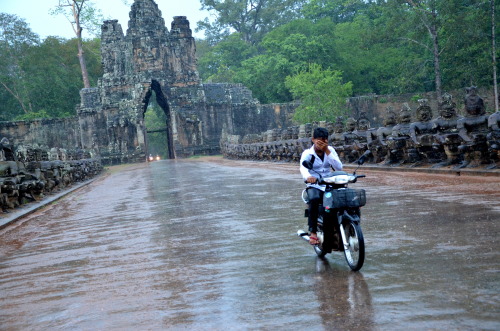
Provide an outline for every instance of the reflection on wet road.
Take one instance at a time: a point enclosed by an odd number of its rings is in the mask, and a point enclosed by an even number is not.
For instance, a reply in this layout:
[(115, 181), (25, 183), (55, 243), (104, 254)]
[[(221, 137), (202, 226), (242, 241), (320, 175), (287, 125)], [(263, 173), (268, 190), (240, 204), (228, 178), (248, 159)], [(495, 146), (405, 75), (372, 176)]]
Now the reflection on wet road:
[(15, 330), (38, 329), (118, 330), (131, 329), (181, 329), (204, 330), (240, 329), (376, 330), (427, 329), (437, 330), (464, 329), (500, 330), (499, 227), (500, 204), (497, 195), (433, 194), (431, 190), (414, 190), (377, 181), (377, 177), (394, 176), (390, 173), (379, 173), (356, 185), (367, 189), (368, 203), (363, 209), (363, 226), (367, 247), (367, 259), (361, 273), (350, 272), (341, 254), (328, 255), (325, 261), (316, 258), (312, 248), (295, 236), (296, 231), (305, 227), (304, 206), (300, 199), (302, 184), (297, 173), (254, 167), (234, 167), (198, 161), (161, 161), (148, 164), (133, 165), (120, 172), (114, 173), (0, 233), (0, 329)]

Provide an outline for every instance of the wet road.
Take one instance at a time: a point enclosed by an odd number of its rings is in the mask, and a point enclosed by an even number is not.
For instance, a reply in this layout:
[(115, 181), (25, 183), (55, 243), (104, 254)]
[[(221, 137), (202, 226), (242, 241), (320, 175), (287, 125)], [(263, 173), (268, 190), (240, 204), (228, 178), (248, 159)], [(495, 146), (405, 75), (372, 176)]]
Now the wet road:
[(304, 206), (299, 197), (303, 184), (293, 166), (265, 166), (242, 162), (235, 166), (219, 163), (183, 160), (129, 166), (102, 178), (59, 202), (0, 232), (0, 330), (133, 330), (187, 329), (194, 330), (269, 330), (273, 329), (344, 330), (500, 330), (500, 254), (499, 250), (500, 182), (498, 177), (463, 181), (463, 177), (429, 176), (363, 171), (369, 176), (355, 185), (367, 190), (368, 203), (363, 209), (363, 229), (367, 246), (367, 259), (360, 273), (351, 272), (340, 253), (329, 254), (325, 261), (318, 259), (309, 245), (295, 235), (298, 229), (305, 229)]

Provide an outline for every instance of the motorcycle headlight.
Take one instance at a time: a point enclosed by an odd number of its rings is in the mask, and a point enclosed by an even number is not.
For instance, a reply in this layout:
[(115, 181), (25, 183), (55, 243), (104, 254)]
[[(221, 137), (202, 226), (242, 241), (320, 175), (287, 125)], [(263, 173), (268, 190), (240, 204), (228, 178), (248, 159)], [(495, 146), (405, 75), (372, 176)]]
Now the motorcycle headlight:
[(349, 182), (349, 177), (351, 176), (345, 175), (336, 175), (338, 176), (334, 176), (322, 179), (325, 180), (323, 181), (329, 184), (345, 184)]

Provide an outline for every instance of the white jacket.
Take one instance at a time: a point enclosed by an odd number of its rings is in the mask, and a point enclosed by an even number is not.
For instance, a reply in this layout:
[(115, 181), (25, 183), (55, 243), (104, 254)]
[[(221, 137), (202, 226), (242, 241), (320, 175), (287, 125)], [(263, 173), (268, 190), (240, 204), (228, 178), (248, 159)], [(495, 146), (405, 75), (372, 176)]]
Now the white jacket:
[[(312, 147), (303, 151), (300, 161), (300, 172), (305, 181), (309, 176), (318, 177), (318, 173), (324, 176), (332, 172), (331, 167), (336, 171), (342, 171), (343, 166), (339, 158), (337, 153), (333, 147), (328, 146), (330, 153), (328, 156), (325, 152), (323, 161), (316, 153), (313, 145)], [(310, 155), (314, 155), (313, 171), (306, 168), (302, 165), (302, 161), (310, 159)], [(312, 184), (308, 184), (308, 186), (317, 188), (324, 191), (326, 186), (324, 185)]]

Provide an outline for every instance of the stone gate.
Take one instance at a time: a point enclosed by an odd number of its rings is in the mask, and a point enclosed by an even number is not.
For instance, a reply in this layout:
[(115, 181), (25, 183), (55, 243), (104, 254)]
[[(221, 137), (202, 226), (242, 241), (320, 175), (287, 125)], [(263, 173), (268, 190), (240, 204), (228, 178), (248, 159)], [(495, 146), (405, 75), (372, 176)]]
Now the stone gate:
[(197, 154), (209, 154), (220, 153), (220, 138), (224, 133), (242, 135), (286, 126), (294, 105), (262, 105), (252, 97), (251, 91), (240, 84), (202, 84), (197, 71), (196, 46), (188, 20), (183, 16), (175, 16), (169, 32), (154, 0), (135, 0), (131, 8), (126, 35), (117, 20), (107, 20), (102, 26), (102, 53), (103, 75), (98, 81), (98, 87), (81, 90), (81, 103), (77, 110), (82, 148), (95, 150), (103, 159), (104, 163), (136, 162), (145, 160), (148, 146), (144, 115), (151, 97), (155, 95), (157, 102), (165, 113), (169, 158), (184, 157)]

